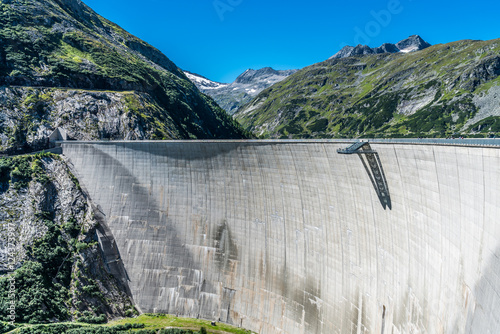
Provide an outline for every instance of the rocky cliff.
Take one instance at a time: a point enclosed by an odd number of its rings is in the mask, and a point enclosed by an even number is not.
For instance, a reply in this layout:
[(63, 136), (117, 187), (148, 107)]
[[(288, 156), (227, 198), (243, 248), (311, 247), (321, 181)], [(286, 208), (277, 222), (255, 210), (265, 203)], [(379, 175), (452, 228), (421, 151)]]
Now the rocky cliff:
[(35, 323), (77, 319), (85, 315), (97, 321), (105, 321), (108, 316), (130, 315), (135, 312), (132, 301), (127, 293), (127, 283), (118, 272), (119, 257), (114, 258), (114, 263), (105, 257), (113, 252), (107, 241), (104, 222), (99, 221), (100, 213), (80, 186), (66, 162), (56, 155), (44, 154), (40, 155), (0, 159), (0, 253), (2, 260), (0, 266), (0, 320), (9, 321), (7, 308), (11, 299), (8, 294), (10, 278), (14, 278), (16, 308), (15, 312), (16, 322), (26, 322)]
[(108, 139), (123, 139), (127, 140), (148, 139), (182, 138), (182, 130), (176, 127), (172, 117), (147, 93), (135, 91), (105, 91), (55, 88), (27, 87), (0, 87), (0, 114), (2, 118), (2, 126), (4, 130), (0, 135), (2, 147), (7, 148), (22, 142), (34, 143), (45, 138), (57, 127), (64, 128), (70, 138), (81, 140)]

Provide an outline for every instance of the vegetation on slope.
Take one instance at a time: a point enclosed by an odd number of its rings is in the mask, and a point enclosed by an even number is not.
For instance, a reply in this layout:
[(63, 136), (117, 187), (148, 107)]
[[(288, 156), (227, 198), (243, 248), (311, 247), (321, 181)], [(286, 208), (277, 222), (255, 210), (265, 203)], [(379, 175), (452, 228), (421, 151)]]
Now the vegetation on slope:
[[(126, 32), (116, 25), (98, 15), (79, 0), (2, 0), (0, 4), (0, 86), (45, 87), (68, 88), (109, 92), (133, 91), (150, 101), (141, 107), (150, 110), (149, 116), (138, 120), (144, 125), (151, 127), (155, 138), (240, 138), (244, 136), (243, 132), (233, 120), (208, 97), (201, 93), (169, 59), (156, 49)], [(17, 118), (0, 117), (0, 133), (15, 141), (14, 131), (20, 136), (28, 137), (34, 127), (23, 123), (14, 128), (16, 122), (27, 115), (31, 119), (50, 114), (50, 105), (56, 102), (49, 94), (32, 108), (24, 101), (19, 101), (18, 105), (25, 104)], [(48, 128), (63, 127), (72, 122), (71, 113), (68, 119), (45, 117)], [(0, 89), (0, 99), (4, 93)], [(165, 127), (172, 130), (165, 132)]]
[(201, 329), (202, 327), (206, 329), (208, 333), (225, 333), (248, 334), (253, 332), (222, 323), (218, 323), (214, 326), (211, 325), (211, 321), (199, 319), (183, 318), (176, 317), (172, 315), (158, 314), (152, 314), (148, 313), (139, 316), (139, 317), (131, 319), (124, 319), (111, 322), (109, 325), (123, 324), (138, 324), (142, 323), (145, 325), (145, 329), (159, 330), (163, 328), (169, 328), (169, 327), (195, 331)]
[[(15, 259), (7, 267), (5, 261), (0, 268), (0, 320), (21, 322), (34, 324), (76, 319), (97, 323), (106, 322), (108, 315), (131, 315), (136, 312), (123, 288), (114, 277), (106, 272), (96, 234), (98, 226), (88, 202), (75, 178), (60, 158), (51, 154), (40, 154), (32, 156), (22, 156), (0, 159), (0, 217), (2, 222), (0, 228), (1, 241), (0, 245), (3, 255), (7, 252)], [(15, 319), (11, 319), (9, 307), (12, 297), (10, 293), (11, 277), (14, 281)]]
[(157, 314), (144, 314), (134, 318), (126, 318), (114, 321), (104, 325), (90, 325), (79, 322), (69, 323), (63, 323), (44, 325), (33, 325), (19, 324), (16, 330), (10, 333), (23, 334), (59, 334), (63, 333), (74, 334), (123, 334), (127, 333), (148, 334), (203, 334), (207, 333), (226, 334), (232, 333), (237, 334), (250, 334), (253, 332), (225, 324), (219, 323), (212, 325), (210, 321), (205, 320), (175, 317), (171, 315)]
[(500, 78), (500, 40), (486, 41), (465, 41), (433, 46), (421, 51), (405, 54), (384, 54), (357, 56), (340, 59), (332, 59), (307, 67), (260, 93), (252, 102), (241, 108), (235, 116), (246, 129), (262, 137), (280, 138), (331, 138), (354, 137), (444, 137), (454, 135), (483, 136), (500, 134), (500, 106), (498, 101)]

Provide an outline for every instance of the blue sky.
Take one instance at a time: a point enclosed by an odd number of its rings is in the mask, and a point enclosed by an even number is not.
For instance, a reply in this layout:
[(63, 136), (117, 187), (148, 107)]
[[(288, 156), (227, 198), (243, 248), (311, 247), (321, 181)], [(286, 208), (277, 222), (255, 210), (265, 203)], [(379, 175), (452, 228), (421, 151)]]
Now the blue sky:
[(301, 68), (326, 59), (335, 53), (344, 45), (354, 45), (359, 42), (374, 47), (386, 42), (395, 43), (413, 34), (418, 34), (431, 44), (445, 43), (465, 39), (480, 39), (485, 40), (500, 38), (500, 28), (498, 21), (500, 2), (496, 1), (487, 2), (423, 0), (360, 0), (353, 2), (330, 0), (286, 1), (256, 0), (82, 0), (88, 5), (103, 16), (159, 49), (182, 69), (197, 73), (218, 82), (232, 82), (236, 76), (249, 68), (257, 69), (268, 66), (278, 69)]

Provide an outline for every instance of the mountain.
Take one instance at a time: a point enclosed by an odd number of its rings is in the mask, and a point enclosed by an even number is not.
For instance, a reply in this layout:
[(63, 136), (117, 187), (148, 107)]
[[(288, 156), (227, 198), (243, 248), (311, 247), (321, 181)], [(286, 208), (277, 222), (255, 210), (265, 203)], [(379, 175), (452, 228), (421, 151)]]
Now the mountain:
[(201, 93), (175, 64), (158, 50), (100, 16), (79, 0), (2, 0), (0, 4), (0, 66), (0, 151), (12, 147), (22, 145), (33, 146), (38, 142), (43, 142), (55, 128), (63, 128), (73, 139), (167, 139), (190, 138), (241, 138), (245, 135), (233, 120), (209, 97)]
[(500, 39), (488, 41), (477, 41), (467, 40), (432, 46), (416, 52), (371, 54), (331, 59), (305, 68), (263, 91), (249, 103), (241, 107), (235, 117), (246, 129), (260, 136), (274, 138), (402, 137), (445, 137), (453, 135), (475, 136), (482, 137), (500, 134)]
[(188, 72), (184, 72), (190, 80), (204, 93), (210, 96), (225, 110), (230, 114), (234, 114), (240, 106), (248, 102), (259, 93), (266, 88), (284, 79), (298, 70), (275, 70), (269, 67), (257, 70), (249, 69), (236, 78), (234, 82), (229, 84), (225, 83), (220, 83), (212, 81), (202, 76)]
[(396, 53), (401, 52), (405, 53), (410, 52), (419, 51), (431, 46), (432, 45), (424, 41), (421, 37), (417, 35), (413, 35), (408, 38), (401, 41), (395, 44), (385, 43), (379, 47), (375, 48), (371, 48), (365, 45), (359, 45), (355, 47), (351, 46), (346, 46), (330, 58), (344, 58), (353, 56), (358, 55), (373, 54), (388, 53)]
[(420, 36), (416, 35), (413, 35), (408, 38), (397, 43), (396, 46), (400, 51), (401, 52), (412, 52), (422, 50), (431, 46), (432, 45), (423, 40)]

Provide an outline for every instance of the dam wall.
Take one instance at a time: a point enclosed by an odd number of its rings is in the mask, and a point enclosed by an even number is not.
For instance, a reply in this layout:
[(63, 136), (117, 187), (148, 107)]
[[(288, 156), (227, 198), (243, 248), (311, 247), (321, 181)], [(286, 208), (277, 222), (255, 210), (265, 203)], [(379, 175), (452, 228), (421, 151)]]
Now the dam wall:
[(286, 333), (298, 334), (323, 333), (500, 333), (500, 151), (498, 147), (380, 142), (371, 142), (353, 154), (339, 154), (337, 149), (345, 149), (352, 141), (173, 141), (167, 142), (62, 142), (63, 155), (73, 164), (76, 176), (100, 209), (115, 240), (134, 302), (142, 312), (160, 312), (225, 322), (263, 334)]

